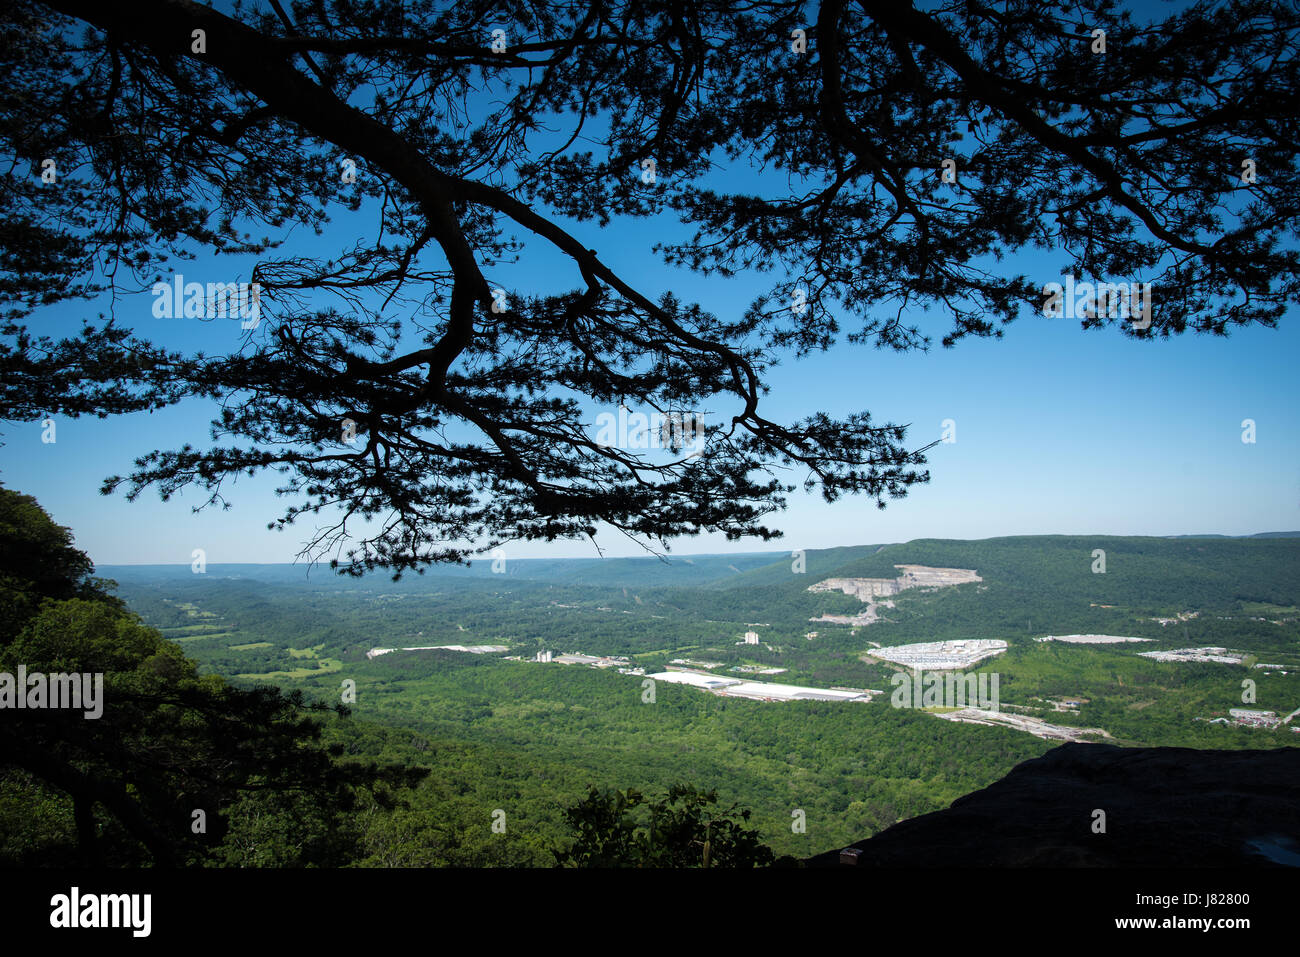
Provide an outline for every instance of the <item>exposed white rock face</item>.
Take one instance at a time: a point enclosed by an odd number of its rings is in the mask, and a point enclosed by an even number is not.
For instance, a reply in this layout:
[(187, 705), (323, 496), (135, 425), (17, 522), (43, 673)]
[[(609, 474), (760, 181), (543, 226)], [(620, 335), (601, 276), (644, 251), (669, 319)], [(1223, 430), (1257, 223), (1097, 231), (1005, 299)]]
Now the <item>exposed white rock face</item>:
[(826, 615), (811, 620), (860, 626), (870, 624), (879, 618), (877, 606), (892, 607), (893, 602), (877, 602), (876, 599), (894, 595), (911, 588), (946, 587), (983, 580), (973, 569), (941, 568), (918, 565), (894, 565), (902, 573), (894, 579), (870, 578), (830, 578), (810, 586), (807, 590), (811, 592), (830, 591), (841, 591), (866, 603), (868, 607), (856, 616)]

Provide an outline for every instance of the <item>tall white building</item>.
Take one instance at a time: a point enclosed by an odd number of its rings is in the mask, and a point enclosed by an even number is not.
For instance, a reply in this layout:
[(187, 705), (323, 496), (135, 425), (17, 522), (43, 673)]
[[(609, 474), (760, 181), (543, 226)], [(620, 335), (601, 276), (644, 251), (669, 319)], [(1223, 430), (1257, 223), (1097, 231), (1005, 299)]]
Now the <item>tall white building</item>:
[(744, 643), (750, 645), (755, 645), (759, 644), (759, 635), (751, 630), (746, 632), (744, 636)]

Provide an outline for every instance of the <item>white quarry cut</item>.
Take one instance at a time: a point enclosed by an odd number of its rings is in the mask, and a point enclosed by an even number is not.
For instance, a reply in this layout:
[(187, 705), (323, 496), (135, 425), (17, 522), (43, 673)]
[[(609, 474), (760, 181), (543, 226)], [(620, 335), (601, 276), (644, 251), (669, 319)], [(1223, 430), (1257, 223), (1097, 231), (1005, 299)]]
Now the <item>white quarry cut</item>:
[(972, 569), (933, 567), (918, 565), (897, 564), (893, 567), (900, 569), (900, 575), (894, 579), (872, 578), (833, 578), (824, 580), (808, 587), (809, 592), (840, 591), (867, 603), (867, 608), (856, 616), (826, 615), (809, 620), (858, 626), (869, 625), (878, 619), (877, 606), (894, 607), (891, 601), (882, 601), (877, 603), (877, 599), (888, 597), (909, 589), (949, 587), (984, 580)]

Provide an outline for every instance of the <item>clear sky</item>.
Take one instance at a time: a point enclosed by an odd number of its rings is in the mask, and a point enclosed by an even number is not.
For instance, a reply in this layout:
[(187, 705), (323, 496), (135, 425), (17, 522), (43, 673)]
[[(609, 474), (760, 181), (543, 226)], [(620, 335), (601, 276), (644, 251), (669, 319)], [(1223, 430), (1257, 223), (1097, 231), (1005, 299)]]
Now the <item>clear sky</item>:
[[(1300, 387), (1295, 373), (1300, 337), (1294, 322), (1283, 321), (1277, 329), (1247, 329), (1222, 340), (1188, 335), (1168, 341), (1132, 342), (1111, 331), (1082, 331), (1075, 320), (1031, 317), (1011, 325), (1002, 341), (965, 341), (950, 350), (900, 354), (847, 345), (774, 369), (767, 416), (780, 420), (822, 411), (835, 415), (868, 408), (876, 420), (910, 423), (913, 447), (938, 439), (944, 419), (954, 420), (956, 441), (928, 453), (932, 480), (882, 511), (866, 500), (849, 497), (831, 504), (797, 493), (789, 510), (771, 520), (787, 534), (781, 546), (813, 548), (933, 537), (974, 538), (1014, 534), (1075, 533), (1154, 535), (1193, 533), (1243, 534), (1300, 528)], [(43, 444), (41, 423), (7, 424), (0, 456), (0, 481), (35, 496), (99, 564), (188, 562), (193, 548), (203, 547), (210, 562), (292, 562), (309, 529), (276, 533), (264, 527), (284, 506), (274, 495), (275, 477), (241, 478), (228, 494), (232, 510), (191, 513), (201, 497), (193, 490), (163, 504), (151, 491), (134, 503), (97, 494), (103, 476), (128, 472), (134, 457), (154, 449), (206, 443), (210, 407), (196, 401), (153, 414), (139, 413), (108, 420), (57, 418), (57, 442)], [(634, 227), (592, 236), (604, 257), (645, 263), (634, 274), (643, 290), (673, 289), (719, 313), (743, 308), (757, 283), (704, 280), (659, 267), (645, 250), (652, 238)], [(154, 320), (148, 294), (117, 314), (165, 343), (228, 351), (239, 348), (238, 321)], [(594, 555), (589, 542), (557, 542), (512, 548), (515, 557)], [(673, 552), (765, 550), (763, 543), (728, 544), (719, 537), (702, 536), (675, 544)], [(613, 534), (601, 540), (608, 554), (643, 554), (632, 542)], [(1256, 421), (1256, 442), (1242, 442), (1244, 418)]]
[[(1167, 341), (1131, 342), (1114, 329), (1083, 332), (1077, 320), (1027, 317), (1008, 327), (1003, 341), (966, 340), (949, 350), (900, 354), (847, 344), (803, 360), (788, 359), (771, 373), (765, 415), (780, 422), (821, 411), (834, 415), (869, 409), (877, 422), (910, 423), (911, 448), (939, 439), (943, 420), (954, 420), (957, 440), (929, 452), (931, 480), (881, 512), (868, 500), (848, 497), (829, 505), (816, 496), (793, 495), (791, 509), (768, 520), (787, 534), (781, 543), (727, 543), (718, 535), (675, 542), (674, 554), (829, 547), (930, 537), (975, 538), (1016, 534), (1085, 533), (1125, 535), (1234, 534), (1300, 529), (1300, 389), (1295, 372), (1300, 336), (1292, 313), (1275, 329), (1240, 329), (1226, 339), (1187, 335)], [(274, 495), (277, 475), (242, 478), (224, 493), (234, 508), (191, 513), (204, 496), (194, 489), (163, 504), (152, 491), (133, 503), (97, 492), (104, 476), (127, 473), (137, 455), (186, 443), (205, 447), (213, 408), (194, 401), (153, 414), (135, 414), (106, 420), (57, 418), (57, 442), (43, 443), (40, 421), (1, 425), (0, 482), (35, 496), (97, 564), (188, 563), (193, 549), (204, 548), (209, 562), (292, 562), (312, 529), (303, 525), (278, 534), (265, 528), (288, 504)], [(668, 289), (722, 316), (738, 316), (770, 276), (721, 281), (667, 268), (650, 252), (653, 242), (669, 238), (669, 222), (617, 221), (607, 230), (592, 224), (564, 224), (652, 299)], [(224, 354), (241, 348), (238, 320), (156, 319), (147, 290), (117, 302), (117, 319), (163, 345)], [(534, 244), (521, 263), (488, 277), (520, 291), (555, 292), (578, 285), (576, 270)], [(284, 253), (328, 255), (373, 232), (373, 219), (339, 222), (322, 237), (294, 236)], [(54, 307), (33, 317), (32, 328), (51, 334), (73, 333), (80, 317), (107, 309), (99, 304)], [(250, 263), (200, 261), (176, 266), (189, 279), (206, 282), (248, 279)], [(589, 541), (521, 544), (508, 551), (514, 557), (594, 556)], [(1041, 256), (1009, 264), (1041, 284), (1059, 279), (1059, 257)], [(598, 539), (609, 555), (645, 554), (637, 545), (613, 532)], [(936, 342), (947, 329), (947, 319), (935, 312), (924, 318)], [(1242, 442), (1244, 419), (1255, 420), (1255, 443)]]

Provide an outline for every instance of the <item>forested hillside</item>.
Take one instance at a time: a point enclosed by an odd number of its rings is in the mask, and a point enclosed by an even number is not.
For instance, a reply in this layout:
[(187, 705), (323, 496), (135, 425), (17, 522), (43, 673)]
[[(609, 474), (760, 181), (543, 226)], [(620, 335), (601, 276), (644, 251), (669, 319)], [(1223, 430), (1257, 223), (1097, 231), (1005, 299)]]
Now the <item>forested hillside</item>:
[[(1229, 748), (1278, 746), (1296, 741), (1288, 726), (1274, 731), (1221, 724), (1228, 708), (1242, 706), (1242, 680), (1256, 682), (1257, 707), (1286, 713), (1300, 706), (1300, 538), (1151, 538), (1048, 536), (966, 541), (929, 540), (808, 552), (697, 559), (649, 560), (507, 563), (510, 574), (492, 574), (490, 562), (401, 581), (345, 580), (272, 566), (209, 567), (204, 575), (146, 568), (106, 568), (131, 606), (209, 669), (247, 687), (269, 682), (333, 703), (355, 682), (353, 717), (326, 730), (356, 755), (376, 756), (377, 725), (408, 731), (385, 736), (381, 754), (433, 769), (405, 812), (369, 818), (389, 837), (368, 837), (391, 861), (464, 863), (480, 852), (492, 861), (541, 864), (564, 834), (563, 811), (592, 787), (666, 788), (678, 780), (717, 789), (722, 802), (742, 802), (775, 852), (798, 855), (867, 836), (899, 819), (940, 808), (1053, 745), (1024, 732), (939, 721), (932, 714), (890, 707), (888, 693), (867, 704), (734, 700), (661, 682), (647, 704), (639, 675), (525, 660), (541, 650), (627, 656), (628, 666), (651, 673), (680, 658), (720, 665), (713, 670), (780, 668), (779, 681), (888, 690), (896, 668), (869, 656), (876, 645), (969, 638), (1005, 639), (1009, 650), (978, 668), (999, 675), (1002, 706), (1064, 726), (1102, 729), (1118, 744)], [(980, 582), (900, 592), (875, 624), (852, 627), (809, 619), (861, 611), (861, 601), (839, 592), (808, 592), (809, 585), (827, 578), (894, 578), (903, 564), (972, 569)], [(1138, 656), (1142, 650), (1222, 645), (1248, 655), (1244, 665), (1160, 662)], [(473, 838), (460, 850), (430, 851), (421, 843), (448, 801)], [(483, 656), (451, 651), (395, 652), (368, 660), (368, 649), (436, 645), (502, 644), (511, 651)], [(1145, 644), (1075, 645), (1034, 641), (1041, 636), (1092, 633), (1152, 638)], [(490, 814), (504, 811), (512, 838), (491, 843)], [(762, 637), (759, 645), (737, 644), (750, 628)], [(1048, 702), (1068, 697), (1081, 703), (1059, 711)], [(803, 811), (804, 831), (791, 829), (795, 811)]]

